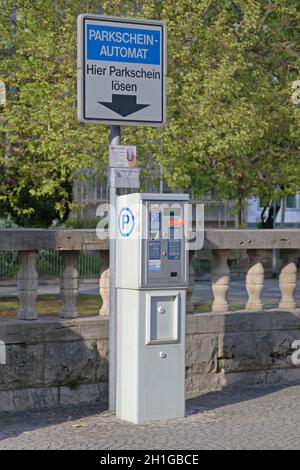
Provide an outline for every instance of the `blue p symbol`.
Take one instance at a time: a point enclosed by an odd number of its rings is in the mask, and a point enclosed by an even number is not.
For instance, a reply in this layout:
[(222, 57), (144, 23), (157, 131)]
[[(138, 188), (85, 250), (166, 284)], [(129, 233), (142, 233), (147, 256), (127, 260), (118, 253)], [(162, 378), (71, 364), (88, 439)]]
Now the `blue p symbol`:
[(128, 214), (124, 214), (123, 212), (122, 217), (122, 229), (124, 232), (124, 228), (126, 224), (128, 224), (130, 219)]
[(132, 212), (129, 208), (122, 208), (119, 215), (118, 219), (118, 223), (120, 234), (124, 237), (128, 237), (132, 232), (134, 228), (134, 216)]

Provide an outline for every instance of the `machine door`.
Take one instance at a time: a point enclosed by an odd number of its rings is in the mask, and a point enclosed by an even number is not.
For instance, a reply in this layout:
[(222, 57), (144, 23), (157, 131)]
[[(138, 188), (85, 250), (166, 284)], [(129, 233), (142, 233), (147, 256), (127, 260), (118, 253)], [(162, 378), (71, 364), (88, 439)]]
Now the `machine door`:
[(149, 312), (147, 316), (147, 325), (146, 329), (147, 333), (146, 338), (146, 344), (164, 344), (177, 343), (180, 339), (180, 303), (179, 294), (171, 295), (156, 295), (148, 294), (149, 298)]
[(170, 291), (165, 293), (152, 292), (147, 292), (146, 297), (146, 333), (144, 355), (143, 374), (144, 378), (143, 382), (144, 404), (144, 419), (167, 419), (173, 416), (184, 416), (185, 383), (184, 322), (182, 307), (184, 298), (184, 294), (181, 292), (171, 293)]

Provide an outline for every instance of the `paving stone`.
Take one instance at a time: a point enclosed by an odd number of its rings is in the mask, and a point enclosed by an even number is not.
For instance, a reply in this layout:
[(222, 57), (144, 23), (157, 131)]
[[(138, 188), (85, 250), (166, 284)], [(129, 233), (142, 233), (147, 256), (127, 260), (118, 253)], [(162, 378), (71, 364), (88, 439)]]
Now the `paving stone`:
[(68, 406), (37, 412), (0, 413), (1, 430), (0, 435), (0, 450), (9, 449), (91, 449), (101, 450), (110, 449), (172, 450), (183, 449), (191, 450), (214, 449), (300, 449), (300, 385), (290, 386), (237, 387), (227, 387), (221, 391), (209, 392), (190, 397), (187, 401), (186, 418), (182, 419), (136, 425), (118, 420), (113, 413), (106, 411), (98, 404)]

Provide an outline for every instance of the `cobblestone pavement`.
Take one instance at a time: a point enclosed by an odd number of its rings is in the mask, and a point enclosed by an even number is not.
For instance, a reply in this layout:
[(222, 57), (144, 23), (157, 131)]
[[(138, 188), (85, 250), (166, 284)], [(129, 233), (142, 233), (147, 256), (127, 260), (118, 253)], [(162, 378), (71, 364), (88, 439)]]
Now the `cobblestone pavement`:
[(141, 425), (135, 425), (117, 420), (111, 412), (101, 410), (95, 405), (68, 407), (40, 412), (7, 414), (9, 413), (0, 413), (0, 450), (7, 449), (150, 449), (265, 449), (300, 449), (300, 385), (287, 387), (270, 387), (224, 390), (220, 392), (211, 392), (187, 399), (187, 418)]

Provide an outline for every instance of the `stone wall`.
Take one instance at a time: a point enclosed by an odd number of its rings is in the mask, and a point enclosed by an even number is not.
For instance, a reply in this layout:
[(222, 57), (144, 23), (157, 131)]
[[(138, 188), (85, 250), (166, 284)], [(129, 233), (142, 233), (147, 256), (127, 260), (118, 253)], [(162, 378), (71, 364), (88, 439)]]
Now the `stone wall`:
[(295, 366), (292, 362), (292, 345), (295, 340), (300, 340), (300, 310), (283, 311), (277, 309), (257, 312), (243, 311), (239, 312), (189, 315), (187, 319), (187, 340), (186, 355), (187, 377), (187, 389), (193, 391), (215, 389), (233, 385), (260, 385), (273, 383), (284, 384), (300, 382), (300, 366)]
[(30, 409), (92, 401), (107, 402), (108, 388), (108, 320), (97, 317), (93, 318), (79, 318), (70, 320), (46, 319), (40, 319), (34, 322), (15, 320), (0, 320), (0, 337), (6, 344), (6, 365), (0, 365), (0, 410)]
[[(7, 345), (7, 365), (0, 365), (0, 410), (20, 410), (96, 401), (102, 404), (107, 405), (108, 385), (108, 318), (94, 317), (68, 320), (54, 319), (42, 319), (32, 322), (16, 320), (1, 320), (0, 325), (0, 337)], [(186, 363), (187, 379), (187, 390), (193, 392), (218, 389), (231, 384), (256, 384), (300, 382), (300, 368), (293, 365), (291, 359), (292, 351), (291, 346), (294, 340), (300, 340), (300, 310), (287, 311), (271, 310), (273, 311), (202, 314), (187, 315)]]

